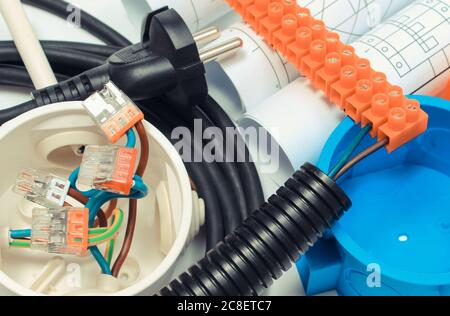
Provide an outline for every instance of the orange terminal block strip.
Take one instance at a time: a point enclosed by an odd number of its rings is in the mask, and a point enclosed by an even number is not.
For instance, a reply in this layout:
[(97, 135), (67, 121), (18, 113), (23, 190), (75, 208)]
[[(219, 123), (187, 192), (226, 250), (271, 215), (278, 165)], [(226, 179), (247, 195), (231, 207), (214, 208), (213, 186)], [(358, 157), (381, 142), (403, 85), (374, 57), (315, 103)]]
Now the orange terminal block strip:
[(380, 140), (389, 139), (386, 148), (390, 153), (426, 131), (428, 126), (428, 116), (421, 108), (418, 102), (407, 98), (400, 87), (392, 85), (388, 82), (385, 74), (372, 68), (369, 60), (358, 57), (353, 47), (345, 44), (341, 41), (338, 34), (327, 29), (323, 21), (315, 19), (307, 8), (298, 6), (295, 0), (226, 0), (229, 5), (270, 45), (280, 53), (304, 75), (311, 80), (314, 87), (324, 92), (325, 96), (333, 103), (340, 107), (354, 122), (363, 126), (370, 124), (372, 128), (370, 134)]

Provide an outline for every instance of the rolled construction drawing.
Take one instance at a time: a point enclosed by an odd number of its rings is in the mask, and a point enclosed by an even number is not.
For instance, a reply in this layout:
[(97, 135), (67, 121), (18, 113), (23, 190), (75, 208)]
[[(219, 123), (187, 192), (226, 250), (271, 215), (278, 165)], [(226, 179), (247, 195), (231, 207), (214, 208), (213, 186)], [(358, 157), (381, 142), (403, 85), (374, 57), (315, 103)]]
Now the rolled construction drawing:
[[(243, 48), (232, 58), (221, 61), (219, 65), (215, 64), (208, 65), (207, 70), (211, 95), (223, 106), (230, 116), (236, 120), (240, 118), (242, 114), (253, 109), (266, 99), (299, 77), (298, 71), (270, 46), (246, 24), (242, 22), (237, 22), (223, 31), (220, 41), (228, 38), (239, 37), (244, 41)], [(299, 0), (298, 4), (309, 9), (313, 17), (324, 21), (329, 29), (338, 33), (344, 42), (353, 42), (377, 25), (414, 1), (410, 0), (375, 0), (371, 1), (349, 0), (324, 1), (319, 0)]]

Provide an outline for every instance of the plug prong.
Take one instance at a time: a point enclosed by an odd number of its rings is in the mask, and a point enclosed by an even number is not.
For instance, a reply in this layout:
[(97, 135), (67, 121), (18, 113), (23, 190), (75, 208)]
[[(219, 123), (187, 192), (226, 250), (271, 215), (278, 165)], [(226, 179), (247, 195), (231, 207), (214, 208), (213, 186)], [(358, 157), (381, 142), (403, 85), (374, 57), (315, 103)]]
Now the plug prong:
[(212, 47), (204, 50), (200, 52), (200, 58), (203, 63), (207, 63), (213, 61), (218, 61), (228, 57), (233, 54), (237, 51), (243, 46), (243, 42), (241, 38), (236, 37), (229, 40)]
[(220, 36), (220, 31), (218, 27), (213, 26), (208, 28), (207, 28), (193, 34), (193, 37), (195, 41), (199, 47), (203, 46), (219, 38)]

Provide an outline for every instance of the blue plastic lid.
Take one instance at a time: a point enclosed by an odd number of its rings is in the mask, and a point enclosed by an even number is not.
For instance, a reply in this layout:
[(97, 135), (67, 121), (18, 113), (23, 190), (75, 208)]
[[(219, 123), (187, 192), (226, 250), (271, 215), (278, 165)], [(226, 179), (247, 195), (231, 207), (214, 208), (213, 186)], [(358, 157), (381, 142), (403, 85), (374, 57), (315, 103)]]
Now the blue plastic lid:
[[(359, 164), (340, 180), (340, 185), (352, 200), (353, 206), (334, 228), (333, 233), (342, 247), (363, 264), (377, 263), (383, 266), (383, 275), (406, 282), (424, 285), (450, 285), (450, 102), (438, 98), (414, 96), (429, 115), (429, 129), (421, 136), (389, 155), (384, 149), (371, 156)], [(340, 154), (360, 130), (360, 126), (355, 126), (351, 119), (347, 119), (336, 130), (327, 143), (320, 159), (319, 167), (326, 172), (337, 160)], [(357, 150), (362, 151), (376, 141), (368, 135)]]

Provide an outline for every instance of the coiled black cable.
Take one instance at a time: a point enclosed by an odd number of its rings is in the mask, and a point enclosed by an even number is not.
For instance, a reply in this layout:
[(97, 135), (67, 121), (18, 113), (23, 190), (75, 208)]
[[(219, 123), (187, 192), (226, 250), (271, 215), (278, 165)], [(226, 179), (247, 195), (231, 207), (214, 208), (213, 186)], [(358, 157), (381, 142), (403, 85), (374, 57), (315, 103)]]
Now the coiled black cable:
[[(221, 157), (222, 161), (219, 165), (229, 177), (228, 181), (232, 191), (236, 199), (237, 208), (240, 212), (240, 218), (235, 217), (235, 222), (230, 225), (232, 229), (230, 231), (238, 226), (239, 223), (250, 215), (249, 209), (247, 205), (246, 197), (243, 183), (241, 182), (239, 172), (235, 162), (238, 161), (234, 159), (231, 163), (227, 161), (226, 153), (222, 148), (225, 143), (226, 145), (225, 139), (219, 135), (213, 135), (216, 137), (212, 140), (216, 146), (214, 147), (215, 151), (215, 155)], [(201, 111), (197, 109), (194, 109), (195, 116), (199, 119), (201, 119), (204, 125), (204, 130), (214, 126), (208, 117)]]
[[(79, 69), (78, 71), (85, 69), (85, 70), (97, 67), (103, 64), (105, 60), (104, 56), (95, 55), (95, 54), (77, 51), (72, 51), (68, 49), (57, 49), (49, 47), (44, 47), (44, 51), (50, 63), (55, 65), (57, 67), (60, 65), (65, 65), (66, 67)], [(2, 63), (15, 64), (21, 64), (22, 60), (19, 53), (15, 47), (0, 47), (0, 59)]]
[[(106, 57), (108, 57), (122, 48), (118, 46), (105, 45), (97, 44), (84, 43), (65, 41), (57, 41), (45, 40), (40, 42), (44, 49), (47, 48), (51, 48), (59, 50), (77, 51), (79, 52), (90, 53), (98, 56), (99, 55)], [(0, 47), (6, 46), (15, 47), (14, 43), (11, 41), (5, 41), (0, 44)]]
[[(206, 229), (206, 249), (212, 249), (218, 242), (222, 241), (225, 235), (224, 225), (216, 224), (222, 222), (222, 207), (219, 201), (217, 193), (212, 183), (212, 181), (206, 169), (205, 163), (185, 161), (184, 163), (189, 174), (193, 180), (197, 187), (198, 194), (204, 199), (207, 211), (205, 215)], [(174, 141), (171, 136), (172, 128), (159, 116), (155, 113), (151, 111), (149, 107), (142, 107), (148, 121), (158, 128), (166, 137), (174, 143)]]
[[(226, 165), (221, 163), (196, 163), (186, 162), (187, 167), (198, 188), (200, 195), (204, 198), (208, 209), (206, 222), (207, 240), (207, 249), (211, 248), (229, 233), (254, 209), (263, 201), (262, 189), (257, 173), (251, 171), (256, 169), (251, 162), (244, 164), (230, 163)], [(119, 44), (115, 41), (102, 37), (101, 39), (111, 45), (101, 45), (56, 41), (42, 41), (43, 47), (54, 70), (59, 73), (58, 78), (66, 78), (100, 65), (110, 54), (120, 49)], [(31, 82), (22, 64), (19, 54), (11, 41), (0, 42), (0, 68), (0, 72), (14, 73), (14, 78), (0, 76), (0, 84), (16, 85), (30, 88)], [(5, 122), (24, 112), (36, 107), (32, 100), (19, 106), (0, 111), (0, 122)], [(232, 127), (234, 123), (225, 115), (226, 119), (221, 117), (210, 119), (207, 114), (203, 121), (225, 130), (227, 126)], [(35, 1), (29, 3), (54, 13), (56, 9), (48, 9), (49, 4), (64, 1), (56, 0)], [(220, 107), (210, 97), (202, 108), (209, 108)], [(171, 128), (183, 125), (191, 128), (191, 122), (180, 121), (176, 124), (169, 124)], [(94, 23), (95, 18), (90, 15), (90, 21), (96, 25), (94, 29), (108, 27), (98, 21)], [(155, 106), (155, 100), (141, 103), (144, 111), (147, 107), (151, 108)], [(62, 5), (58, 4), (58, 15), (62, 16)], [(172, 108), (163, 102), (161, 108)], [(167, 114), (173, 118), (177, 114), (172, 112)], [(84, 25), (88, 31), (92, 31), (85, 23)], [(151, 121), (156, 117), (146, 117)], [(255, 195), (259, 202), (255, 204)], [(202, 151), (203, 147), (195, 150)], [(68, 13), (64, 11), (64, 16)], [(170, 137), (170, 133), (166, 135)]]
[[(238, 181), (242, 181), (240, 177), (235, 179), (231, 176), (228, 168), (224, 168), (223, 162), (209, 162), (203, 161), (201, 165), (208, 181), (209, 185), (213, 187), (220, 205), (221, 221), (223, 228), (223, 234), (217, 242), (223, 240), (224, 236), (233, 231), (237, 225), (249, 215), (241, 216), (242, 212), (239, 208), (235, 201), (237, 197), (234, 192), (239, 188), (230, 188), (232, 180)], [(150, 121), (156, 116), (160, 121), (155, 126), (161, 127), (161, 120), (165, 126), (169, 126), (165, 129), (171, 130), (182, 125), (189, 129), (191, 136), (195, 134), (192, 123), (183, 119), (176, 113), (170, 110), (171, 108), (170, 103), (162, 99), (154, 99), (149, 101), (152, 105), (142, 106), (143, 111), (149, 113), (147, 116)], [(202, 156), (204, 146), (191, 138), (190, 143), (192, 147), (192, 152)], [(202, 120), (202, 125), (204, 130), (208, 125), (203, 121), (210, 119), (197, 116), (196, 118)], [(176, 144), (177, 140), (172, 139), (170, 134), (166, 137)], [(207, 245), (213, 247), (216, 243), (211, 244), (208, 236)], [(194, 159), (186, 159), (185, 164), (190, 163)], [(207, 236), (211, 228), (207, 224)], [(219, 161), (223, 161), (224, 157), (219, 157)], [(248, 201), (245, 196), (245, 202), (248, 206)], [(208, 223), (208, 211), (206, 213)], [(238, 194), (243, 195), (244, 191)], [(219, 223), (218, 221), (210, 221), (212, 222)], [(240, 187), (244, 186), (241, 183)]]
[[(238, 136), (237, 142), (243, 142), (243, 146), (239, 146), (239, 143), (235, 144), (234, 151), (236, 157), (234, 157), (237, 162), (237, 167), (242, 179), (246, 184), (244, 187), (245, 194), (248, 198), (250, 212), (257, 209), (264, 200), (264, 194), (260, 183), (259, 176), (254, 163), (252, 162), (252, 158), (243, 138)], [(215, 124), (218, 127), (222, 130), (223, 135), (227, 135), (231, 139), (235, 135), (230, 135), (232, 128), (236, 127), (233, 122), (220, 105), (215, 102), (216, 101), (209, 96), (208, 102), (199, 105), (206, 114)], [(239, 149), (242, 147), (244, 151), (236, 150), (236, 145)]]
[(311, 164), (306, 164), (297, 172), (258, 210), (250, 217), (233, 233), (229, 235), (194, 266), (160, 291), (159, 295), (168, 296), (240, 296), (259, 295), (272, 284), (273, 279), (277, 279), (315, 243), (344, 213), (351, 205), (350, 200), (334, 181), (325, 174)]

